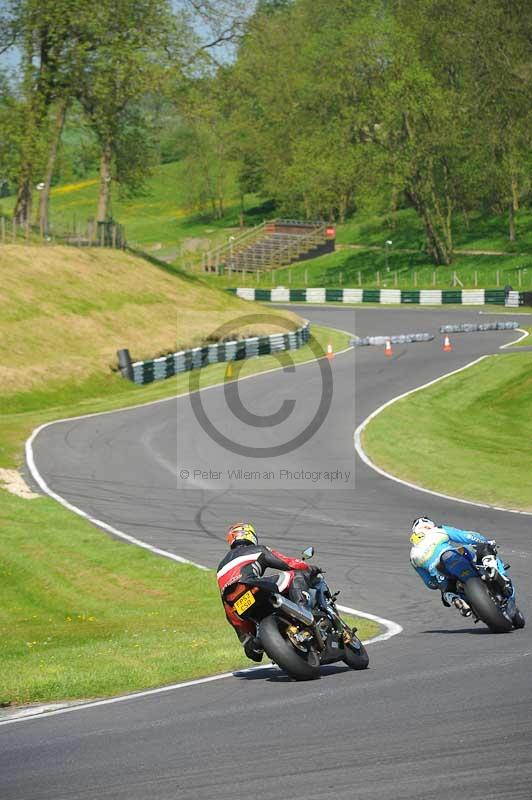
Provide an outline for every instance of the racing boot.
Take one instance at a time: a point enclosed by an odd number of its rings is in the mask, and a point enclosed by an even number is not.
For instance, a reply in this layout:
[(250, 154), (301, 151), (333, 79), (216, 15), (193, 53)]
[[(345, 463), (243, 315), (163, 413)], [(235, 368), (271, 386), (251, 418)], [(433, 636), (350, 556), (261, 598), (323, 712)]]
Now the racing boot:
[(260, 640), (256, 637), (250, 635), (244, 643), (244, 651), (247, 657), (251, 660), (257, 662), (261, 662), (264, 654), (264, 651), (260, 644)]
[(452, 592), (448, 591), (442, 594), (442, 603), (448, 607), (452, 605), (465, 617), (470, 616), (472, 612), (470, 606), (458, 595)]

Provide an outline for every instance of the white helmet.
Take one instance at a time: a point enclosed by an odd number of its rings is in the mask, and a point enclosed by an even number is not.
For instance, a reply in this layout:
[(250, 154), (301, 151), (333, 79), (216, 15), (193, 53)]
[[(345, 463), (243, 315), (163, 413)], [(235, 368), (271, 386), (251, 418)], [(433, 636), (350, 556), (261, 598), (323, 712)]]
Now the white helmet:
[(426, 534), (433, 530), (437, 527), (434, 521), (427, 517), (422, 517), (414, 520), (412, 527), (412, 534), (409, 541), (414, 545), (419, 544)]

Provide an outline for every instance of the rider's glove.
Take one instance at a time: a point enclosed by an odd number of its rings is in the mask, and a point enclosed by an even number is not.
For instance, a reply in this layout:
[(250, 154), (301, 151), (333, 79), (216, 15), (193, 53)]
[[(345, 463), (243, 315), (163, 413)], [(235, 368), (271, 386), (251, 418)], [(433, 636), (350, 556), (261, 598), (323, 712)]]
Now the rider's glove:
[(317, 575), (322, 573), (323, 571), (320, 567), (316, 566), (309, 566), (309, 568), (310, 576), (313, 577), (317, 576)]

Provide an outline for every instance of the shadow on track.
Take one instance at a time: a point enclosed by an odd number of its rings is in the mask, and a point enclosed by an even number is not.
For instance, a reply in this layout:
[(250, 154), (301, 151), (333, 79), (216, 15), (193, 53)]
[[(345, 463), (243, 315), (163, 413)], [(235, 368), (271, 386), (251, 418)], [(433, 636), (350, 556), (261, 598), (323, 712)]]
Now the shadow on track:
[[(252, 668), (248, 671), (236, 671), (233, 673), (234, 677), (247, 681), (264, 680), (275, 683), (297, 682), (278, 667), (274, 665), (266, 665), (262, 667)], [(344, 665), (325, 665), (320, 668), (320, 674), (322, 678), (354, 671)]]
[(476, 628), (445, 629), (430, 629), (422, 631), (422, 633), (431, 634), (444, 634), (449, 635), (460, 634), (483, 635), (487, 635), (496, 636), (500, 634), (495, 634), (487, 628)]

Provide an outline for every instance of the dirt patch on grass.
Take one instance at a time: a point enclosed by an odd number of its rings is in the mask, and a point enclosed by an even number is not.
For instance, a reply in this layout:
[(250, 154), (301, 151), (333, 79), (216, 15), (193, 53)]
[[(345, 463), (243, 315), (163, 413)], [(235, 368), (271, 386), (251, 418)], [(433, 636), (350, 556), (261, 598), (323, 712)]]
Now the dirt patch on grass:
[(17, 470), (0, 468), (0, 483), (3, 487), (13, 494), (24, 499), (34, 499), (39, 497), (40, 495), (33, 492)]

